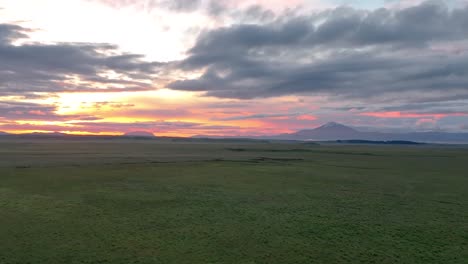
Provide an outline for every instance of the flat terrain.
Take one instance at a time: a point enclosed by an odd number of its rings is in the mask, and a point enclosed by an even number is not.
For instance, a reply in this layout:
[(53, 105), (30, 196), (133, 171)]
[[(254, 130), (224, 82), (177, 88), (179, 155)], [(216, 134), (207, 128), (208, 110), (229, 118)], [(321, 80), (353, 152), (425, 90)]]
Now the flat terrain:
[(416, 146), (325, 145), (231, 141), (178, 140), (82, 139), (33, 139), (1, 139), (0, 144), (0, 263), (242, 263), (246, 264), (263, 263), (468, 263), (468, 148), (430, 145)]

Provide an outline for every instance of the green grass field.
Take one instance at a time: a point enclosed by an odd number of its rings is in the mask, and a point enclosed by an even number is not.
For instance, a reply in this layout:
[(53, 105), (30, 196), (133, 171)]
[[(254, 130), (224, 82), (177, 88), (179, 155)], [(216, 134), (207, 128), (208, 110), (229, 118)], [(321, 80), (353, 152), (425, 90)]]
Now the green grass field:
[(284, 144), (218, 141), (173, 142), (169, 139), (159, 140), (28, 140), (0, 140), (0, 263), (242, 263), (246, 264), (261, 263), (468, 263), (468, 149), (463, 147), (433, 146), (373, 146)]

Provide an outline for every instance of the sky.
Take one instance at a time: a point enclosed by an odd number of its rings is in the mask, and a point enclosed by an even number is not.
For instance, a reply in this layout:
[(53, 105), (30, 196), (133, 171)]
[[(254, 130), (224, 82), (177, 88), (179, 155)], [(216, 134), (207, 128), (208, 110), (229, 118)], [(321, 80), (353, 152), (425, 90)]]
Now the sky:
[(145, 131), (161, 136), (189, 136), (200, 135), (233, 136), (261, 136), (288, 133), (311, 128), (333, 121), (360, 128), (382, 131), (431, 131), (468, 132), (468, 0), (238, 0), (0, 0), (0, 131), (13, 133), (54, 132), (81, 134), (117, 135), (134, 131)]

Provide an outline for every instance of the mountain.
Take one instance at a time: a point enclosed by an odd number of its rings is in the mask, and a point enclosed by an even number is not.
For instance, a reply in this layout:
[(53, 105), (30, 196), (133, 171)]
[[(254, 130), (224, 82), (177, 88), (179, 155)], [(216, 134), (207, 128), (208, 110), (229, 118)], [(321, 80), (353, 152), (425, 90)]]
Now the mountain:
[(133, 132), (128, 132), (123, 135), (123, 136), (130, 137), (155, 137), (153, 133), (144, 131), (131, 131)]
[(0, 131), (0, 136), (3, 135), (12, 135), (6, 132)]
[(65, 136), (69, 134), (58, 132), (31, 132), (33, 133), (25, 134), (21, 134), (24, 135), (30, 135), (47, 136)]
[(345, 132), (343, 131), (350, 132), (356, 132), (356, 130), (352, 128), (339, 123), (333, 122), (329, 122), (319, 127), (314, 129), (315, 131), (332, 132)]
[(272, 138), (277, 139), (300, 140), (315, 140), (319, 141), (340, 140), (359, 140), (382, 141), (408, 141), (423, 142), (446, 143), (468, 143), (468, 133), (429, 132), (392, 133), (360, 131), (342, 124), (334, 122), (330, 122), (314, 129), (301, 130), (290, 134), (283, 134), (272, 137)]
[(18, 134), (15, 136), (22, 137), (41, 138), (60, 138), (64, 137), (69, 136), (68, 134), (59, 132), (31, 132), (33, 133)]
[(314, 129), (306, 130), (301, 130), (289, 135), (294, 138), (301, 139), (327, 140), (342, 139), (355, 139), (356, 136), (359, 136), (360, 132), (350, 127), (335, 122), (331, 122), (323, 125)]

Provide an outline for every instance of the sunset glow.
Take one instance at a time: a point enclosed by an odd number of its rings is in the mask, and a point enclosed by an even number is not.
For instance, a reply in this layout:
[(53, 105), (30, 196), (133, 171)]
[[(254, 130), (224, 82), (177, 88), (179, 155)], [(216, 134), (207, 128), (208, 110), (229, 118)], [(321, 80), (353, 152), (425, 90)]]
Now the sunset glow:
[[(159, 136), (253, 136), (272, 135), (313, 128), (330, 121), (337, 121), (357, 127), (374, 127), (378, 130), (393, 129), (465, 131), (468, 127), (468, 53), (466, 28), (457, 14), (468, 14), (466, 1), (452, 1), (448, 4), (435, 4), (430, 1), (353, 1), (344, 8), (342, 1), (324, 0), (270, 1), (188, 1), (54, 0), (0, 0), (0, 130), (11, 133), (56, 132), (75, 134), (118, 135), (134, 131), (147, 131)], [(416, 37), (404, 23), (420, 18), (419, 13), (428, 10), (440, 15), (446, 26), (432, 30), (436, 26), (420, 21), (413, 23), (421, 34)], [(400, 28), (402, 34), (380, 39), (369, 24), (376, 22), (381, 32), (392, 29), (385, 22)], [(388, 20), (376, 21), (383, 15), (383, 11)], [(337, 28), (348, 23), (348, 28)]]

